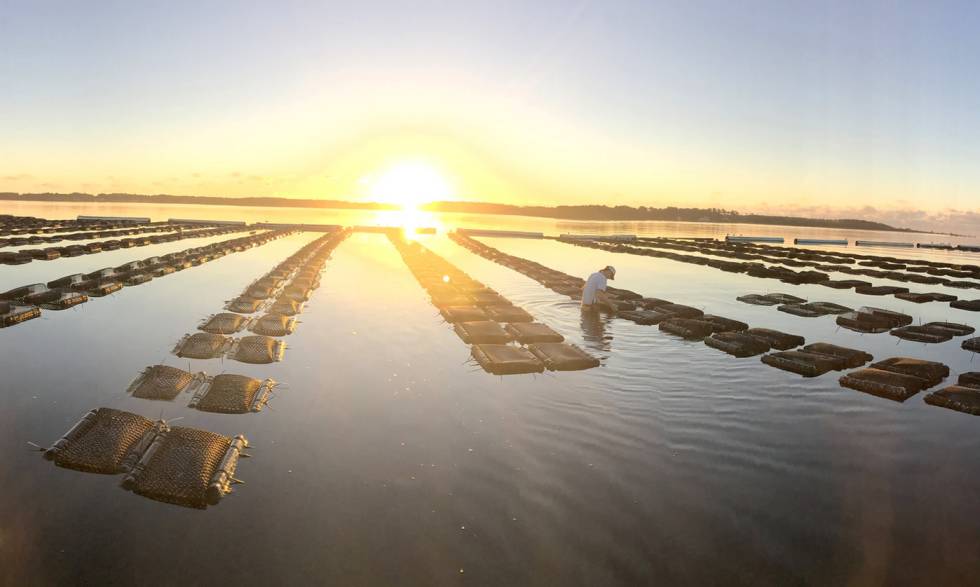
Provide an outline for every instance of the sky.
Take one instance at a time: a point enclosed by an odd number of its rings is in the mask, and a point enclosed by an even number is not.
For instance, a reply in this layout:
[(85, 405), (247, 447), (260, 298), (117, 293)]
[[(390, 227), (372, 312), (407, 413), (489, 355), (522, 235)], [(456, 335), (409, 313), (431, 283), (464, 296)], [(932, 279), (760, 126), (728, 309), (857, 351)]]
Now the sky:
[(747, 211), (861, 217), (939, 226), (980, 223), (980, 34), (980, 2), (674, 2), (605, 0), (277, 2), (135, 2), (0, 0), (0, 191), (114, 192), (373, 199), (376, 183), (404, 176), (390, 171), (424, 167), (441, 178), (439, 193), (455, 199), (534, 204), (607, 204), (718, 207)]

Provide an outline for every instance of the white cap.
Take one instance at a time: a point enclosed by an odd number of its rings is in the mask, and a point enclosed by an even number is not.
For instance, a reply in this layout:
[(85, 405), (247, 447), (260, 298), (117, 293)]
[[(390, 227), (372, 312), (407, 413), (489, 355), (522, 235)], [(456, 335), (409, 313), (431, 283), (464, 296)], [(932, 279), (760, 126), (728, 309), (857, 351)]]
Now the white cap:
[(615, 277), (616, 270), (613, 266), (609, 265), (607, 265), (604, 269), (604, 271), (606, 271), (612, 274), (609, 279), (615, 279), (614, 275)]

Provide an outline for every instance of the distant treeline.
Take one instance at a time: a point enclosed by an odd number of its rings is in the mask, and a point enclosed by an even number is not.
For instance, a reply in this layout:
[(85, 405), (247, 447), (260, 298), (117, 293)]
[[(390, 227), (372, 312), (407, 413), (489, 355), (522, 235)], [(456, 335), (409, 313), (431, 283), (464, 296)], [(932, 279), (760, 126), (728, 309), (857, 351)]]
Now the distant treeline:
[(165, 195), (148, 195), (121, 193), (108, 193), (92, 194), (75, 192), (66, 194), (54, 193), (24, 193), (0, 192), (0, 200), (43, 201), (96, 203), (134, 203), (207, 205), (273, 207), (296, 207), (350, 209), (385, 210), (398, 209), (394, 205), (370, 202), (356, 202), (336, 200), (308, 199), (299, 199), (276, 197), (224, 197)]
[[(716, 208), (667, 208), (591, 205), (561, 206), (528, 206), (460, 201), (433, 202), (422, 207), (427, 211), (478, 214), (514, 215), (585, 221), (671, 221), (732, 223), (911, 232), (908, 228), (896, 228), (882, 223), (857, 219), (821, 219), (787, 216), (748, 214)], [(367, 210), (387, 210), (398, 209), (396, 205), (370, 202), (272, 197), (221, 197), (162, 195), (145, 195), (122, 193), (95, 194), (79, 193), (60, 194), (52, 193), (21, 194), (0, 191), (0, 199), (4, 200), (114, 203), (184, 204), (271, 207), (296, 207)]]
[(716, 208), (685, 208), (669, 207), (665, 208), (593, 205), (557, 206), (518, 206), (502, 204), (467, 202), (434, 202), (423, 207), (427, 211), (531, 216), (584, 221), (669, 221), (758, 224), (888, 231), (911, 231), (905, 228), (896, 228), (882, 223), (857, 219), (816, 219), (788, 216), (749, 214)]

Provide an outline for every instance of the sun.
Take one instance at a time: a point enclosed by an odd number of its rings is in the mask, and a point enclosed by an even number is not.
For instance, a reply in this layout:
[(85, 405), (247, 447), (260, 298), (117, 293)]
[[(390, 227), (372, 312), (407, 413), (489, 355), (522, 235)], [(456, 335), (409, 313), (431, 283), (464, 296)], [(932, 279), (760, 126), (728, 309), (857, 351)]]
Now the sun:
[(403, 161), (391, 165), (376, 174), (364, 178), (368, 194), (373, 201), (397, 205), (404, 210), (417, 210), (423, 203), (449, 199), (454, 195), (454, 189), (450, 182), (435, 166), (423, 161)]

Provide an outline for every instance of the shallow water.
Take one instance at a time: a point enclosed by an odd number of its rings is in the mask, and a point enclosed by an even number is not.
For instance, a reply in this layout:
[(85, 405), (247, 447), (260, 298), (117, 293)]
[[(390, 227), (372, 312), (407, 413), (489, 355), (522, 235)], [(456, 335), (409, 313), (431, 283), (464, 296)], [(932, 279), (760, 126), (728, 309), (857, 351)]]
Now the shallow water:
[[(176, 340), (279, 261), (319, 235), (302, 233), (208, 263), (0, 332), (3, 408), (0, 412), (0, 563), (5, 584), (172, 583), (501, 584), (970, 584), (980, 566), (980, 418), (926, 405), (920, 394), (901, 404), (838, 387), (836, 373), (806, 379), (623, 320), (583, 321), (577, 305), (513, 270), (494, 264), (437, 235), (422, 242), (604, 360), (591, 371), (499, 378), (480, 372), (383, 234), (355, 234), (336, 249), (280, 364), (180, 360), (169, 353)], [(703, 308), (724, 316), (869, 351), (878, 359), (901, 355), (944, 361), (955, 375), (978, 367), (958, 342), (928, 345), (837, 329), (832, 317), (806, 319), (736, 302), (735, 295), (777, 290), (854, 307), (868, 304), (902, 310), (923, 321), (946, 319), (980, 326), (974, 315), (939, 304), (917, 304), (810, 285), (794, 286), (662, 259), (610, 253), (549, 241), (487, 238), (495, 247), (582, 277), (609, 262), (619, 268), (615, 285)], [(247, 482), (216, 506), (199, 512), (151, 501), (118, 489), (119, 478), (58, 469), (28, 449), (28, 440), (48, 446), (88, 409), (105, 405), (227, 434), (246, 433), (254, 447), (236, 475)], [(122, 390), (143, 367), (157, 362), (214, 373), (235, 372), (284, 382), (269, 409), (254, 415), (217, 415), (188, 410), (185, 396), (171, 404), (127, 398)], [(111, 265), (211, 242), (199, 239), (0, 269), (0, 281), (10, 287)], [(315, 221), (370, 222), (326, 214)], [(145, 215), (134, 207), (118, 214)]]

